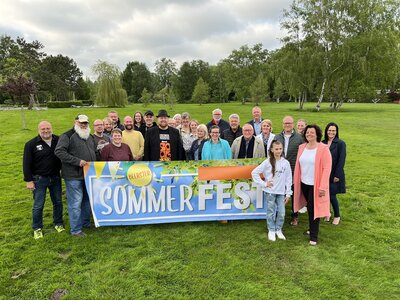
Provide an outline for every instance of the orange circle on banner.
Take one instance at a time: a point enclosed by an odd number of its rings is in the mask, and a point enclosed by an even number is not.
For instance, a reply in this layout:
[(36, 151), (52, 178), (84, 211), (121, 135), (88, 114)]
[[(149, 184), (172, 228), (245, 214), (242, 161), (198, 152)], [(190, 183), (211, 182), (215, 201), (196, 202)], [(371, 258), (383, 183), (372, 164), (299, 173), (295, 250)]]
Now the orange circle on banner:
[(127, 177), (131, 184), (140, 187), (148, 185), (152, 180), (153, 176), (152, 172), (148, 166), (149, 165), (143, 164), (134, 164), (128, 169), (127, 173)]

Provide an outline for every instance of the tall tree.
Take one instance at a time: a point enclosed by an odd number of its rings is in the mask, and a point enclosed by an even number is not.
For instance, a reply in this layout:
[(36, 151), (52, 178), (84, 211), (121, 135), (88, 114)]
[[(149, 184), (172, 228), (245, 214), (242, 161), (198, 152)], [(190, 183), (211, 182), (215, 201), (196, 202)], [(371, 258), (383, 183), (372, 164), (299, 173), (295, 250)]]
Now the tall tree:
[(256, 106), (260, 105), (261, 102), (266, 99), (266, 98), (268, 94), (268, 82), (266, 78), (264, 76), (262, 72), (261, 71), (258, 75), (258, 76), (251, 86), (250, 85), (250, 89), (251, 97)]
[(18, 104), (25, 104), (29, 103), (29, 109), (31, 109), (34, 103), (34, 95), (37, 91), (37, 84), (33, 80), (25, 77), (26, 76), (21, 75), (17, 77), (8, 77), (7, 81), (0, 87), (1, 90), (6, 93), (13, 97), (14, 102)]
[[(399, 29), (400, 12), (397, 0), (360, 0), (348, 1), (326, 0), (296, 0), (285, 14), (281, 24), (288, 34), (283, 40), (288, 49), (296, 49), (297, 58), (303, 57), (305, 61), (311, 62), (321, 70), (314, 73), (313, 85), (319, 93), (316, 109), (320, 110), (320, 104), (324, 98), (330, 99), (333, 107), (337, 110), (351, 93), (353, 88), (358, 89), (362, 86), (369, 90), (385, 88), (393, 83), (393, 77), (397, 77), (398, 71), (399, 62)], [(287, 68), (295, 73), (298, 64), (294, 63)], [(307, 92), (310, 86), (303, 85), (302, 93)]]
[(157, 60), (155, 63), (155, 73), (157, 74), (159, 83), (162, 87), (171, 86), (174, 76), (176, 76), (177, 70), (176, 66), (177, 64), (170, 59), (165, 58), (161, 58), (161, 60)]
[(97, 79), (98, 86), (97, 89), (96, 104), (114, 107), (124, 107), (127, 103), (127, 93), (122, 87), (120, 79), (120, 73), (119, 68), (115, 65), (108, 63), (104, 61), (98, 61), (92, 68), (93, 72), (98, 76)]
[(44, 58), (34, 77), (38, 81), (41, 90), (47, 91), (58, 101), (70, 100), (70, 93), (76, 93), (80, 87), (79, 86), (78, 80), (81, 79), (82, 73), (74, 60), (66, 56), (60, 54), (56, 56), (49, 56)]
[(194, 60), (190, 62), (184, 62), (180, 68), (177, 74), (176, 79), (174, 82), (174, 89), (180, 102), (185, 102), (190, 101), (193, 91), (198, 79), (202, 77), (206, 82), (210, 80), (211, 74), (210, 67), (208, 63), (201, 60)]
[(265, 71), (265, 64), (267, 61), (269, 55), (267, 50), (263, 48), (262, 44), (258, 43), (251, 47), (247, 45), (242, 46), (237, 50), (233, 50), (231, 54), (225, 59), (220, 62), (226, 81), (227, 92), (234, 91), (238, 100), (246, 99), (250, 97), (250, 92), (249, 87), (255, 80), (260, 71)]
[(192, 97), (192, 101), (193, 103), (197, 103), (201, 105), (202, 103), (206, 103), (209, 99), (209, 87), (207, 83), (206, 84), (201, 76), (198, 80), (193, 92)]
[(137, 61), (129, 62), (126, 67), (122, 74), (122, 84), (123, 88), (127, 91), (128, 96), (133, 96), (134, 102), (138, 102), (141, 97), (142, 92), (145, 87), (148, 91), (152, 91), (152, 78), (151, 73), (148, 69), (146, 65)]

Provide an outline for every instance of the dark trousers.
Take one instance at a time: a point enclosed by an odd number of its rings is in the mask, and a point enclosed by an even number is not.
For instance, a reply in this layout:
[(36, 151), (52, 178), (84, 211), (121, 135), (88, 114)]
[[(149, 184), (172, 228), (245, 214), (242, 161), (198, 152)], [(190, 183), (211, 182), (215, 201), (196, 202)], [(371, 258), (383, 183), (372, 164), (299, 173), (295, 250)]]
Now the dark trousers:
[[(298, 218), (298, 212), (294, 212), (294, 199), (292, 195), (291, 207), (292, 211), (291, 216), (292, 219), (297, 218)], [(293, 196), (294, 194), (294, 185), (292, 185), (291, 188), (293, 192)]]
[(318, 236), (320, 219), (318, 218), (314, 220), (314, 186), (307, 185), (301, 182), (301, 186), (302, 192), (307, 202), (307, 208), (309, 220), (310, 241), (314, 241), (317, 242), (318, 240)]
[(58, 176), (43, 176), (35, 175), (34, 178), (35, 189), (33, 192), (33, 200), (34, 200), (32, 212), (32, 227), (34, 230), (43, 228), (43, 210), (45, 202), (46, 194), (46, 190), (49, 189), (51, 199), (53, 204), (53, 219), (54, 225), (63, 225), (63, 221), (62, 216), (63, 212), (62, 195), (62, 191), (61, 178)]
[(330, 197), (330, 202), (332, 206), (334, 213), (334, 217), (337, 218), (335, 217), (340, 217), (339, 203), (337, 199), (336, 194), (332, 194), (331, 192)]
[(330, 185), (330, 202), (332, 206), (334, 213), (334, 217), (340, 217), (339, 202), (338, 202), (336, 194), (337, 194), (337, 184), (331, 182)]

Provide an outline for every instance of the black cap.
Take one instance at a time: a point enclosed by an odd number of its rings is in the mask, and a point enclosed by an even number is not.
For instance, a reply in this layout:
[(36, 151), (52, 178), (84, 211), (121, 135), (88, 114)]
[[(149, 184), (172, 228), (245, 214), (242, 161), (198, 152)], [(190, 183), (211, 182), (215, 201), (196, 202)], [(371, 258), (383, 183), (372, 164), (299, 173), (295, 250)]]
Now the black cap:
[(151, 110), (147, 110), (149, 111), (146, 111), (144, 115), (146, 116), (149, 115), (154, 116), (154, 114)]
[(168, 118), (170, 117), (167, 112), (166, 110), (162, 109), (163, 110), (159, 110), (157, 117), (156, 115), (157, 119), (159, 117), (168, 117)]

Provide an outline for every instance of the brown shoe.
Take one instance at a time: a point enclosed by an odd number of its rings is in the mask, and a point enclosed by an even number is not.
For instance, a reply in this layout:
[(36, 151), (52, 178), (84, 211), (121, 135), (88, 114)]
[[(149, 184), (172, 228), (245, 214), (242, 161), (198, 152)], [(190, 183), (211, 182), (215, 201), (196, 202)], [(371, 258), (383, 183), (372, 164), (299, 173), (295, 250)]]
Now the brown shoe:
[(298, 218), (293, 218), (290, 223), (290, 225), (295, 226), (299, 225), (298, 224)]

